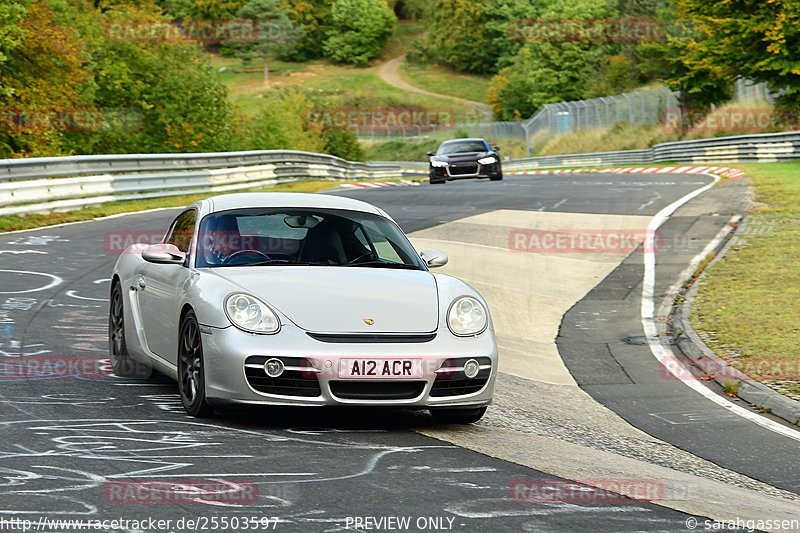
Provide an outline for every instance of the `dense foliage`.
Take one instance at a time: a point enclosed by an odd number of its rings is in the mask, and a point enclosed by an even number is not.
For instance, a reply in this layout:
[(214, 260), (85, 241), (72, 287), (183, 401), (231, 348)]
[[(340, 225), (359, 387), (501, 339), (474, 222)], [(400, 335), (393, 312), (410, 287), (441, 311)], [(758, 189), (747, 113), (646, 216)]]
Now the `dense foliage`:
[(667, 78), (672, 86), (688, 92), (696, 102), (709, 104), (718, 102), (727, 95), (719, 86), (727, 87), (739, 77), (765, 83), (775, 92), (784, 91), (778, 104), (796, 109), (800, 103), (800, 4), (795, 0), (749, 0), (709, 2), (704, 0), (675, 0), (674, 16), (692, 27), (692, 31), (669, 40), (663, 48), (663, 57), (670, 67)]
[[(796, 106), (800, 101), (800, 4), (794, 0), (751, 0), (710, 2), (705, 0), (460, 0), (434, 0), (427, 22), (427, 36), (413, 57), (423, 61), (443, 63), (461, 71), (495, 76), (487, 99), (501, 119), (527, 118), (544, 103), (617, 94), (654, 82), (663, 82), (682, 92), (683, 106), (706, 108), (730, 99), (732, 86), (739, 77), (766, 83), (775, 91), (784, 90), (781, 104)], [(618, 20), (622, 27), (639, 27), (655, 31), (633, 39), (607, 34), (603, 37), (582, 34), (575, 38), (556, 39), (544, 37), (546, 30), (584, 24), (603, 24)]]
[(383, 0), (335, 0), (331, 9), (331, 23), (323, 49), (326, 55), (339, 62), (358, 64), (364, 64), (381, 53), (388, 39), (392, 35), (396, 21), (396, 17)]
[[(329, 57), (333, 62), (365, 65), (380, 55), (395, 30), (397, 17), (423, 20), (427, 34), (408, 59), (443, 64), (460, 71), (493, 76), (486, 99), (501, 120), (525, 119), (546, 103), (616, 94), (657, 82), (679, 90), (683, 107), (705, 109), (730, 99), (732, 86), (739, 77), (764, 83), (781, 94), (778, 104), (795, 109), (800, 105), (800, 4), (795, 0), (747, 0), (710, 2), (703, 0), (5, 0), (0, 3), (0, 157), (127, 152), (180, 152), (278, 148), (323, 151), (354, 159), (364, 156), (352, 132), (310, 128), (303, 118), (310, 109), (346, 105), (353, 107), (402, 105), (406, 102), (375, 101), (374, 94), (356, 87), (330, 102), (327, 91), (270, 89), (248, 115), (235, 107), (205, 54), (209, 48), (261, 60), (266, 84), (270, 58), (299, 61)], [(167, 39), (147, 33), (148, 28), (169, 28), (168, 21), (222, 21), (245, 18), (268, 31), (266, 40), (198, 42), (173, 33)], [(551, 25), (622, 20), (654, 25), (660, 31), (641, 39), (610, 38), (606, 35), (561, 39), (545, 38), (541, 32)]]
[(149, 2), (130, 4), (105, 2), (98, 8), (88, 0), (27, 1), (9, 17), (0, 18), (3, 63), (0, 72), (0, 110), (4, 119), (0, 129), (0, 156), (125, 152), (200, 151), (229, 148), (231, 141), (232, 109), (226, 97), (226, 90), (217, 80), (196, 44), (180, 40), (143, 40), (123, 37), (112, 29), (112, 25), (136, 21), (147, 24), (161, 21), (159, 10)]
[[(315, 106), (300, 93), (276, 93), (265, 100), (253, 117), (235, 111), (224, 88), (197, 42), (181, 39), (143, 39), (125, 29), (165, 23), (162, 7), (151, 0), (95, 2), (91, 0), (28, 0), (0, 6), (0, 157), (41, 156), (100, 153), (198, 152), (243, 149), (300, 149), (354, 157), (361, 156), (352, 133), (314, 131), (305, 125), (303, 111)], [(277, 0), (258, 0), (250, 11), (240, 7), (240, 14), (261, 21), (263, 11), (279, 7)], [(274, 45), (257, 42), (241, 52), (266, 57)], [(200, 4), (207, 10), (233, 6), (236, 2), (208, 2)]]

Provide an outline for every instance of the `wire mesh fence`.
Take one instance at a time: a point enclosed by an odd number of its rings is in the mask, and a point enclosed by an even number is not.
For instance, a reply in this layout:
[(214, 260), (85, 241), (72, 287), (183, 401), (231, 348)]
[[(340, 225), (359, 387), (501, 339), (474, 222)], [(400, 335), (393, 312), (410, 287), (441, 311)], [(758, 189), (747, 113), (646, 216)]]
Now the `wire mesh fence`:
[(426, 140), (451, 137), (481, 137), (489, 139), (515, 139), (526, 140), (526, 132), (522, 122), (508, 121), (506, 122), (471, 123), (457, 123), (445, 128), (427, 129), (423, 127), (399, 127), (391, 129), (384, 129), (356, 130), (355, 134), (360, 138), (374, 141), (389, 140), (401, 140), (405, 141), (416, 140)]
[(660, 89), (644, 90), (612, 96), (583, 100), (546, 104), (534, 115), (522, 123), (530, 136), (544, 130), (553, 133), (566, 133), (583, 130), (600, 129), (607, 129), (619, 123), (626, 123), (632, 125), (659, 124), (667, 111), (679, 108), (679, 103), (675, 93), (665, 88)]
[(733, 91), (735, 100), (740, 101), (765, 100), (773, 103), (777, 97), (781, 95), (781, 91), (775, 92), (770, 91), (765, 83), (755, 83), (749, 80), (739, 78), (734, 86)]
[[(539, 134), (564, 134), (578, 131), (610, 129), (617, 124), (627, 124), (633, 126), (665, 124), (665, 117), (681, 116), (680, 105), (677, 93), (665, 88), (638, 91), (605, 97), (545, 104), (532, 116), (526, 120), (519, 121), (454, 124), (444, 128), (426, 130), (420, 127), (400, 128), (385, 130), (355, 131), (359, 137), (376, 141), (393, 139), (412, 140), (427, 140), (458, 136), (482, 137), (493, 140), (519, 139), (526, 143), (530, 155), (530, 140)], [(739, 79), (733, 88), (734, 100), (741, 102), (763, 100), (772, 102), (782, 93), (770, 91), (765, 84)]]

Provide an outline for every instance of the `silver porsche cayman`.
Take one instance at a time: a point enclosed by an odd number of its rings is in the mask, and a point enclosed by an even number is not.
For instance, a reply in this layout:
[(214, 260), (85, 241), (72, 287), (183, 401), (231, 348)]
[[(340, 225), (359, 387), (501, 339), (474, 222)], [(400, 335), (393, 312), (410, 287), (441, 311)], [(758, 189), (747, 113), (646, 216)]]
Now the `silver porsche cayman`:
[(446, 254), (430, 248), (417, 253), (396, 223), (382, 210), (364, 202), (328, 195), (285, 193), (242, 193), (209, 197), (191, 205), (175, 218), (159, 245), (133, 245), (120, 255), (112, 275), (109, 320), (110, 357), (115, 374), (128, 377), (149, 377), (154, 368), (176, 380), (182, 405), (190, 415), (205, 416), (226, 405), (384, 406), (428, 409), (439, 420), (457, 423), (477, 422), (491, 401), (497, 368), (497, 350), (491, 318), (485, 301), (471, 286), (451, 276), (431, 273), (429, 269), (446, 264)]

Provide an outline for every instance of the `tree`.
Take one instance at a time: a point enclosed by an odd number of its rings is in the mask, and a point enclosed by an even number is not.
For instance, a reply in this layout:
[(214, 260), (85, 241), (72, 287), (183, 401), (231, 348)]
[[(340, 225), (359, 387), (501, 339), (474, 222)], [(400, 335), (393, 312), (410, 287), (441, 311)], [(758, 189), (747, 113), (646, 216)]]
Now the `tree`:
[(0, 152), (5, 156), (51, 156), (78, 153), (161, 152), (213, 151), (230, 149), (232, 111), (225, 88), (218, 80), (196, 43), (184, 41), (143, 41), (113, 38), (105, 24), (126, 21), (164, 23), (159, 10), (150, 0), (105, 0), (96, 4), (93, 0), (40, 0), (26, 5), (10, 30), (11, 19), (0, 19), (0, 45), (4, 58), (0, 63), (0, 111), (6, 122), (0, 128)]
[(288, 58), (298, 61), (304, 61), (324, 56), (324, 44), (330, 23), (332, 0), (302, 0), (298, 1), (284, 0), (283, 6), (287, 11), (292, 22), (302, 28), (302, 34), (293, 48), (286, 53)]
[(0, 113), (3, 118), (0, 124), (0, 149), (7, 155), (53, 155), (60, 152), (63, 132), (74, 126), (68, 122), (72, 110), (85, 108), (89, 102), (86, 83), (90, 76), (84, 69), (86, 50), (78, 32), (70, 23), (76, 14), (71, 5), (56, 2), (54, 9), (49, 2), (40, 1), (18, 10), (6, 5), (0, 8), (0, 13), (9, 15), (9, 20), (3, 21), (0, 42), (3, 60), (0, 64)]
[(365, 157), (363, 149), (359, 143), (356, 134), (350, 130), (332, 129), (323, 129), (322, 136), (325, 142), (324, 148), (324, 152), (351, 161), (362, 161)]
[(664, 40), (641, 44), (638, 50), (644, 62), (639, 66), (645, 73), (663, 80), (672, 89), (680, 94), (680, 106), (684, 109), (708, 109), (712, 105), (729, 100), (732, 96), (731, 89), (734, 78), (728, 68), (723, 65), (703, 60), (697, 52), (702, 40), (701, 33), (695, 21), (681, 16), (673, 8), (660, 10), (659, 17), (663, 22), (666, 30)]
[(388, 6), (396, 13), (399, 18), (406, 20), (419, 20), (424, 19), (429, 7), (429, 2), (426, 0), (387, 0)]
[(20, 46), (26, 33), (20, 23), (27, 14), (26, 6), (29, 2), (28, 1), (18, 2), (0, 5), (0, 64), (8, 60), (8, 56), (12, 51)]
[[(539, 19), (547, 3), (540, 0), (488, 0), (483, 10), (486, 21), (483, 25), (484, 45), (477, 49), (478, 55), (474, 60), (480, 62), (487, 62), (484, 68), (486, 73), (494, 73), (512, 64), (517, 53), (523, 45), (523, 39), (516, 35), (514, 30), (518, 25), (523, 26), (533, 20)], [(491, 50), (491, 56), (487, 57), (485, 49)]]
[(495, 71), (495, 54), (487, 45), (485, 38), (485, 25), (488, 19), (484, 10), (487, 0), (434, 0), (426, 30), (427, 36), (423, 46), (423, 57), (428, 60), (446, 63), (457, 70), (482, 74)]
[(331, 9), (331, 24), (323, 47), (326, 55), (339, 62), (358, 64), (365, 64), (383, 50), (388, 39), (392, 35), (397, 18), (383, 0), (336, 0)]
[(325, 142), (317, 130), (309, 128), (306, 118), (309, 112), (313, 111), (314, 105), (302, 92), (290, 90), (274, 94), (265, 100), (259, 109), (251, 119), (245, 121), (241, 135), (240, 149), (251, 150), (277, 149), (284, 150), (290, 149), (317, 152), (322, 152), (325, 146)]
[[(523, 45), (514, 57), (511, 65), (500, 70), (493, 80), (489, 95), (490, 104), (502, 120), (516, 120), (528, 118), (544, 104), (561, 101), (581, 99), (590, 94), (615, 45), (600, 40), (585, 39), (565, 42), (551, 42), (544, 40), (530, 40)], [(541, 12), (539, 21), (590, 20), (608, 19), (611, 14), (604, 0), (552, 0)]]
[(269, 84), (268, 63), (271, 54), (286, 52), (300, 36), (300, 30), (290, 20), (287, 11), (282, 8), (282, 0), (253, 0), (239, 10), (239, 18), (251, 20), (255, 23), (256, 35), (256, 42), (239, 45), (236, 53), (244, 62), (259, 56), (263, 61), (263, 84)]
[(170, 7), (177, 12), (174, 14), (179, 18), (189, 18), (197, 20), (226, 20), (233, 19), (248, 0), (168, 0)]
[(695, 25), (696, 35), (686, 37), (673, 42), (674, 49), (682, 53), (672, 73), (671, 80), (675, 85), (688, 88), (702, 79), (703, 75), (710, 73), (730, 85), (738, 77), (766, 83), (772, 91), (784, 90), (784, 94), (779, 100), (780, 105), (796, 107), (800, 105), (800, 25), (800, 4), (795, 0), (746, 0), (709, 2), (705, 0), (676, 0), (675, 13), (678, 17)]

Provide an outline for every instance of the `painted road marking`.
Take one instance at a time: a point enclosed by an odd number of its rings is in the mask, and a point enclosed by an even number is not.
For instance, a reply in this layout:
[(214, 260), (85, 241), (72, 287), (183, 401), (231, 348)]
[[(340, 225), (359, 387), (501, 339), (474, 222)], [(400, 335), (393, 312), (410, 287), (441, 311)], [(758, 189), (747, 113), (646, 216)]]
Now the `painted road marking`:
[[(680, 381), (707, 399), (747, 420), (755, 423), (774, 432), (795, 440), (800, 441), (800, 431), (795, 430), (750, 411), (721, 397), (707, 387), (690, 374), (686, 376), (681, 376)], [(657, 336), (657, 323), (655, 319), (655, 267), (656, 263), (652, 245), (645, 244), (644, 261), (645, 271), (643, 280), (641, 310), (641, 320), (646, 337)], [(648, 227), (648, 240), (652, 239), (654, 232), (679, 208), (687, 202), (705, 192), (715, 185), (720, 179), (718, 175), (707, 174), (715, 180), (707, 185), (687, 194), (664, 208), (655, 215)], [(649, 344), (650, 351), (656, 358), (671, 374), (675, 375), (676, 370), (668, 363), (674, 360), (674, 355), (670, 348), (661, 344)], [(708, 247), (692, 260), (699, 263), (707, 253)]]

